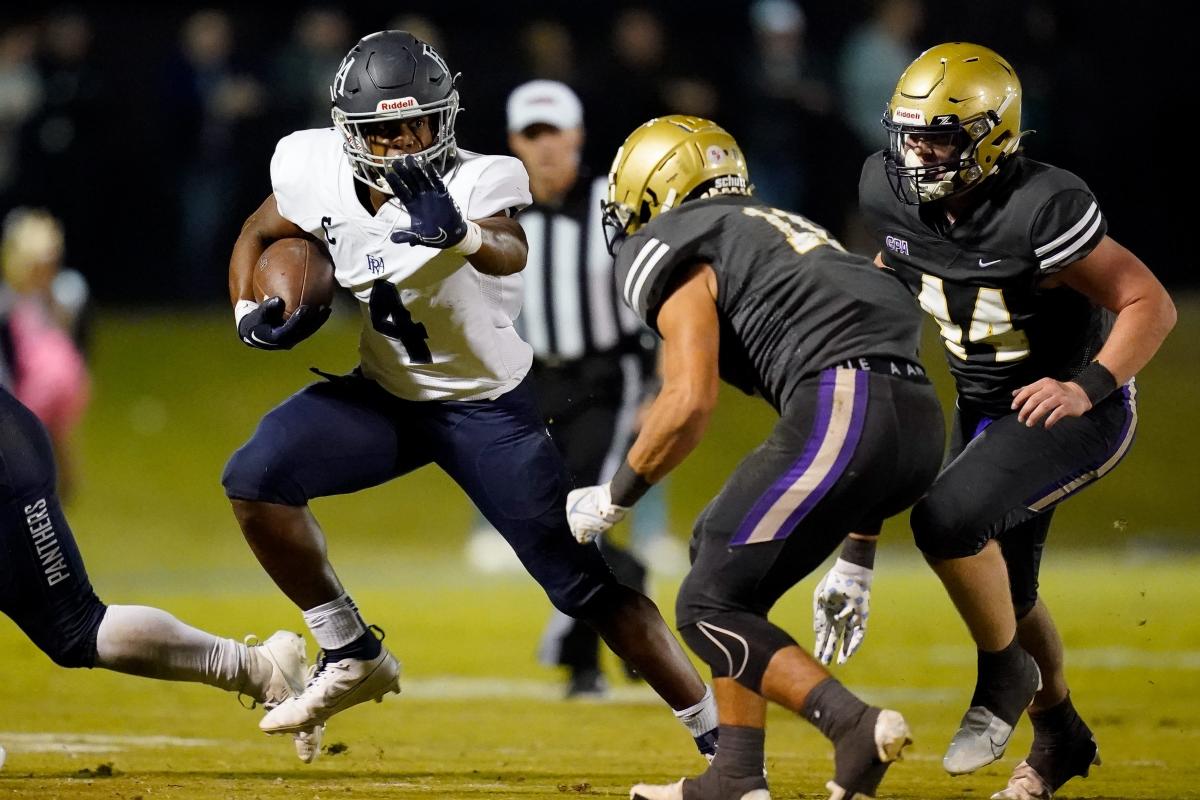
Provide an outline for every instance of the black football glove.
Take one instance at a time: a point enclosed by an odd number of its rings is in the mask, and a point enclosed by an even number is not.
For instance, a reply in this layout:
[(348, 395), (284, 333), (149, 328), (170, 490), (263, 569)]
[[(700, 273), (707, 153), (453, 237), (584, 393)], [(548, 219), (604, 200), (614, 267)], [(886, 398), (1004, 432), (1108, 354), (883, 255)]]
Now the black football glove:
[(460, 243), (468, 233), (468, 224), (434, 167), (428, 161), (409, 155), (398, 161), (384, 175), (395, 196), (404, 206), (410, 217), (411, 227), (394, 231), (389, 238), (398, 244), (422, 245), (439, 249), (449, 249)]
[(302, 305), (295, 310), (290, 317), (284, 320), (285, 303), (281, 297), (271, 297), (241, 317), (238, 323), (238, 334), (244, 343), (252, 347), (265, 350), (288, 350), (314, 333), (321, 327), (331, 314), (331, 307)]

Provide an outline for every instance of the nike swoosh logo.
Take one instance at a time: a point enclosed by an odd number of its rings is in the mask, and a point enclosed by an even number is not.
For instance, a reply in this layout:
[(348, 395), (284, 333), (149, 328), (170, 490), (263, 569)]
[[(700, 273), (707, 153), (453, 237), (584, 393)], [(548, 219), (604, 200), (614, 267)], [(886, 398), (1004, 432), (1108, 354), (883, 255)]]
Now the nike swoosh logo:
[(602, 519), (596, 511), (586, 508), (579, 508), (583, 503), (587, 502), (588, 498), (586, 495), (576, 501), (569, 510), (568, 514), (581, 514), (596, 519)]
[(430, 238), (426, 238), (425, 243), (428, 245), (435, 246), (444, 242), (448, 239), (448, 236), (444, 229), (439, 227), (439, 233), (437, 237)]
[(275, 343), (270, 342), (263, 340), (257, 336), (255, 332), (251, 332), (250, 337), (253, 341), (257, 342), (260, 344), (265, 345), (269, 347), (274, 347)]
[(981, 268), (985, 268), (992, 265), (999, 263), (1003, 259), (998, 259), (991, 261), (986, 262), (982, 259), (979, 259), (978, 263)]

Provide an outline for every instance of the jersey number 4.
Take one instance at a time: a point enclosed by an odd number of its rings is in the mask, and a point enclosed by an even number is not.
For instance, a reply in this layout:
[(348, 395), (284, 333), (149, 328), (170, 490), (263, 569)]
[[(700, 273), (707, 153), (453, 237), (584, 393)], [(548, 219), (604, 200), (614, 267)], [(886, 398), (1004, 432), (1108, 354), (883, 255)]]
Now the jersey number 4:
[(1001, 289), (986, 287), (978, 288), (964, 343), (962, 319), (957, 320), (951, 313), (942, 279), (923, 273), (922, 285), (918, 300), (923, 309), (937, 321), (947, 349), (962, 361), (968, 358), (967, 344), (983, 345), (993, 348), (996, 362), (1010, 362), (1022, 360), (1029, 355), (1029, 341), (1025, 333), (1014, 326)]
[(414, 363), (427, 364), (432, 362), (431, 352), (427, 344), (428, 334), (424, 325), (414, 320), (406, 307), (402, 303), (398, 289), (386, 280), (380, 279), (373, 282), (369, 303), (369, 309), (373, 327), (384, 336), (401, 343), (408, 355), (410, 362)]

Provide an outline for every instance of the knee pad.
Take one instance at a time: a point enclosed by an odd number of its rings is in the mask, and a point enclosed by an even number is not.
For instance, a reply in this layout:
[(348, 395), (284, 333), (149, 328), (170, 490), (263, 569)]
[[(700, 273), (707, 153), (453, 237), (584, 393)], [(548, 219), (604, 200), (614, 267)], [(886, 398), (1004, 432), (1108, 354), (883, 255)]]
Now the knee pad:
[(286, 468), (271, 444), (271, 437), (257, 434), (231, 456), (222, 474), (222, 484), (228, 498), (233, 499), (268, 502), (283, 505), (302, 506), (307, 504), (308, 499), (303, 489)]
[(745, 612), (724, 612), (709, 616), (695, 623), (682, 626), (679, 631), (685, 642), (710, 668), (714, 678), (731, 678), (752, 691), (760, 693), (763, 676), (774, 654), (785, 647), (796, 645), (795, 639), (763, 617)]
[(39, 626), (37, 630), (27, 631), (32, 641), (57, 665), (66, 668), (91, 668), (95, 666), (97, 632), (108, 607), (92, 594), (77, 603), (69, 610)]
[(552, 604), (557, 610), (575, 619), (584, 620), (604, 615), (625, 601), (625, 593), (633, 591), (615, 582), (609, 572), (605, 570), (605, 582), (600, 584), (576, 581), (569, 583), (543, 584), (543, 588)]
[(910, 516), (910, 522), (916, 544), (923, 554), (929, 557), (942, 560), (968, 557), (979, 553), (987, 543), (990, 537), (985, 530), (976, 528), (961, 503), (955, 503), (951, 499), (931, 493), (920, 500), (914, 507)]

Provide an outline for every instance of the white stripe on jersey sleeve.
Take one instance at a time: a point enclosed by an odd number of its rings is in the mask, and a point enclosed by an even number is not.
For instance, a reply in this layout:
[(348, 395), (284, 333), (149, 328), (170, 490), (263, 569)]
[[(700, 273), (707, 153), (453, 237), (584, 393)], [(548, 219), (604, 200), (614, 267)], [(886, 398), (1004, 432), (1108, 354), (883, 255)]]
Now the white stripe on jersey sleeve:
[(655, 238), (650, 238), (641, 248), (635, 258), (627, 274), (623, 290), (623, 295), (627, 303), (632, 306), (633, 304), (631, 289), (636, 279), (637, 272), (642, 262), (654, 249), (660, 242)]
[(1102, 221), (1102, 217), (1097, 213), (1094, 221), (1091, 226), (1074, 241), (1056, 255), (1040, 262), (1040, 269), (1046, 269), (1055, 265), (1072, 255), (1085, 245), (1092, 237), (1099, 227)]
[[(657, 264), (671, 247), (665, 243), (658, 243), (657, 249), (642, 263), (635, 283), (630, 291), (628, 278), (626, 284), (626, 296), (630, 306), (641, 316), (643, 312), (644, 293), (647, 280), (652, 275)], [(639, 253), (638, 260), (642, 259), (642, 253)], [(631, 269), (631, 276), (635, 270)], [(650, 248), (648, 242), (646, 248)], [(652, 241), (657, 243), (657, 239)]]
[(1094, 200), (1081, 219), (1073, 226), (1057, 238), (1049, 243), (1035, 249), (1035, 256), (1042, 257), (1076, 235), (1091, 219), (1093, 215), (1098, 213), (1098, 205)]

